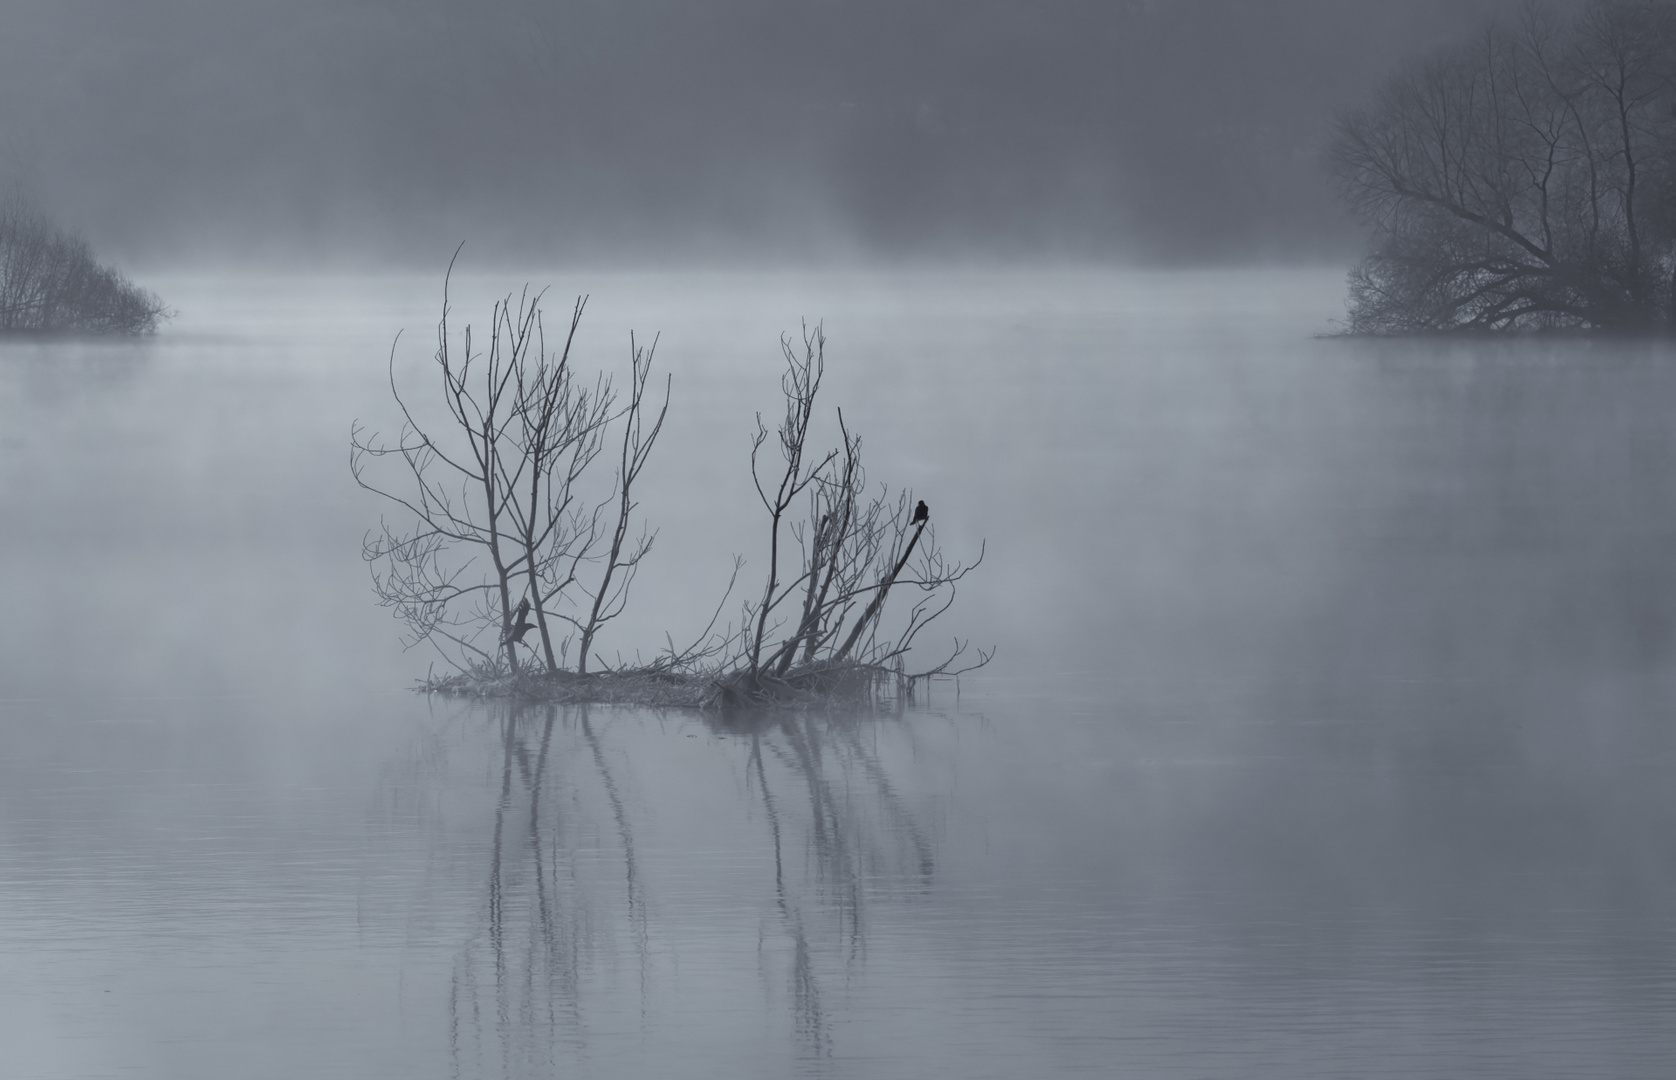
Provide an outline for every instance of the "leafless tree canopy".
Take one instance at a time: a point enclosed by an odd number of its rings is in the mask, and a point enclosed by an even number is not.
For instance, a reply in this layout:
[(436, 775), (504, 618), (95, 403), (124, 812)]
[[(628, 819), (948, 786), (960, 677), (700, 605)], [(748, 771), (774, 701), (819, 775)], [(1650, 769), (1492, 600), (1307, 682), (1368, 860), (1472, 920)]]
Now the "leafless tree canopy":
[[(356, 481), (400, 509), (397, 524), (386, 521), (363, 542), (376, 596), (409, 628), (408, 645), (431, 645), (458, 673), (426, 684), (446, 691), (568, 694), (573, 699), (754, 706), (841, 697), (911, 698), (916, 680), (982, 667), (992, 655), (956, 639), (932, 662), (909, 668), (905, 658), (922, 632), (952, 604), (957, 584), (977, 565), (946, 560), (936, 541), (929, 507), (906, 492), (870, 485), (861, 463), (861, 440), (835, 412), (839, 446), (821, 453), (814, 436), (826, 341), (820, 328), (782, 341), (784, 415), (772, 435), (760, 416), (750, 446), (751, 477), (769, 520), (766, 579), (759, 598), (746, 602), (737, 626), (715, 629), (744, 561), (735, 558), (734, 577), (708, 626), (688, 645), (610, 671), (612, 679), (587, 678), (597, 632), (622, 612), (638, 568), (656, 536), (638, 521), (633, 493), (668, 414), (669, 383), (660, 404), (649, 394), (652, 351), (630, 343), (629, 379), (620, 390), (604, 375), (582, 380), (570, 355), (586, 298), (576, 301), (562, 347), (548, 351), (538, 293), (497, 303), (487, 336), (451, 329), (446, 291), (434, 358), (442, 409), (428, 411), (402, 393), (391, 354), (390, 386), (404, 423), (393, 440), (353, 429), (350, 466)], [(590, 467), (608, 452), (614, 468), (610, 485), (589, 486)]]
[[(821, 455), (811, 439), (816, 399), (825, 371), (823, 330), (805, 328), (801, 340), (782, 339), (784, 416), (772, 434), (759, 418), (751, 449), (752, 477), (769, 523), (769, 558), (763, 593), (744, 607), (739, 661), (730, 687), (741, 697), (777, 697), (785, 688), (821, 690), (826, 681), (889, 671), (911, 679), (959, 673), (987, 663), (991, 653), (982, 651), (965, 664), (967, 643), (956, 639), (938, 661), (910, 672), (903, 661), (923, 630), (953, 604), (956, 586), (983, 558), (966, 565), (946, 559), (937, 543), (928, 510), (908, 492), (870, 486), (861, 462), (861, 438), (847, 428), (840, 409), (835, 416), (840, 445)], [(893, 594), (910, 596), (894, 620), (887, 620), (887, 601)]]
[(1676, 14), (1668, 3), (1598, 0), (1566, 19), (1533, 2), (1513, 20), (1487, 28), (1476, 40), (1427, 59), (1392, 80), (1369, 108), (1342, 118), (1330, 152), (1353, 207), (1374, 231), (1374, 250), (1350, 277), (1350, 329), (1360, 333), (1401, 333), (1432, 330), (1579, 327), (1637, 330), (1676, 325)]
[[(668, 408), (668, 384), (660, 407), (647, 396), (653, 351), (630, 342), (630, 377), (624, 394), (603, 374), (589, 379), (577, 373), (570, 354), (586, 298), (576, 300), (561, 349), (548, 352), (538, 293), (496, 303), (486, 345), (469, 325), (457, 333), (450, 326), (446, 295), (434, 358), (444, 413), (434, 420), (402, 394), (396, 376), (392, 348), (390, 384), (404, 423), (393, 441), (354, 429), (350, 465), (356, 481), (401, 509), (402, 522), (384, 523), (363, 545), (377, 597), (409, 627), (409, 645), (429, 644), (454, 667), (520, 670), (520, 647), (537, 655), (539, 669), (551, 674), (565, 669), (570, 645), (576, 642), (575, 671), (585, 672), (597, 631), (621, 612), (637, 568), (656, 538), (650, 531), (632, 532), (633, 485), (646, 463)], [(609, 446), (618, 456), (614, 482), (602, 489), (585, 486), (588, 470)]]
[(85, 240), (55, 227), (23, 198), (15, 194), (0, 202), (0, 332), (143, 333), (153, 331), (166, 310), (156, 296), (130, 283), (118, 271), (98, 265)]

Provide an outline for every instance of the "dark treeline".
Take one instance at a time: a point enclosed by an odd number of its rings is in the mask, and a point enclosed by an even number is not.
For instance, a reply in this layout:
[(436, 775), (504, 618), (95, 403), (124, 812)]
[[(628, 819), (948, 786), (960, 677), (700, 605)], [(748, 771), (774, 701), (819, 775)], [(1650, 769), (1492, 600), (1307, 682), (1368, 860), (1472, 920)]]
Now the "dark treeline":
[(84, 239), (53, 225), (24, 199), (13, 197), (0, 202), (0, 332), (95, 333), (142, 333), (154, 330), (165, 310), (157, 297), (127, 281), (118, 271), (98, 264)]
[(16, 0), (0, 37), (0, 88), (15, 102), (0, 147), (33, 190), (51, 193), (54, 216), (83, 224), (101, 249), (138, 254), (293, 247), (311, 260), (345, 245), (432, 262), (466, 234), (481, 257), (521, 248), (540, 256), (660, 258), (691, 254), (1054, 253), (1187, 260), (1350, 252), (1356, 232), (1333, 200), (1319, 157), (1336, 110), (1362, 97), (1401, 58), (1460, 37), (1500, 4), (1495, 0), (831, 0), (792, 4), (772, 0), (252, 0), (84, 0), (75, 4)]
[(1374, 250), (1351, 277), (1350, 328), (1356, 332), (1395, 333), (1458, 329), (1583, 328), (1636, 331), (1676, 329), (1676, 8), (1667, 3), (1603, 0), (1578, 9), (1533, 5), (1455, 47), (1426, 58), (1392, 80), (1369, 107), (1342, 119), (1332, 153), (1350, 199), (1375, 234)]

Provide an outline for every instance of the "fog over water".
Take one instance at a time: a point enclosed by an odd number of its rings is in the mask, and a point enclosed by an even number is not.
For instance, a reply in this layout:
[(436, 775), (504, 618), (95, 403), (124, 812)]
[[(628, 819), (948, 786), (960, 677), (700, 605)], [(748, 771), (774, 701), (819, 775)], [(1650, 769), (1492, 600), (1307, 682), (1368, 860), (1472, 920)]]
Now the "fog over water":
[[(1331, 336), (1363, 240), (1320, 166), (1330, 125), (1398, 65), (1511, 9), (1495, 0), (850, 0), (789, 5), (761, 0), (10, 0), (0, 5), (0, 175), (176, 312), (154, 336), (0, 338), (0, 1078), (957, 1077), (1664, 1077), (1675, 1059), (1676, 571), (1676, 346), (1567, 337), (1363, 341)], [(389, 379), (426, 403), (445, 266), (464, 242), (451, 285), (456, 325), (531, 282), (557, 316), (588, 294), (576, 361), (624, 376), (632, 331), (674, 381), (670, 416), (635, 494), (659, 538), (600, 654), (642, 656), (701, 631), (742, 555), (744, 592), (760, 588), (767, 534), (748, 468), (755, 414), (778, 414), (779, 336), (819, 323), (828, 340), (817, 440), (835, 444), (838, 405), (874, 479), (923, 497), (947, 555), (981, 562), (924, 645), (996, 647), (994, 663), (894, 714), (718, 715), (423, 698), (411, 689), (434, 665), (372, 596), (360, 543), (390, 509), (350, 479), (350, 426), (397, 430)]]
[[(872, 472), (926, 496), (951, 554), (989, 547), (948, 628), (1001, 648), (996, 665), (898, 718), (794, 716), (739, 723), (622, 709), (549, 710), (425, 700), (402, 689), (427, 669), (372, 601), (356, 545), (380, 510), (346, 475), (349, 422), (390, 422), (383, 362), (399, 327), (398, 373), (423, 373), (440, 284), (431, 276), (179, 278), (160, 282), (182, 311), (166, 333), (136, 342), (13, 341), (0, 347), (5, 523), (0, 730), (0, 1063), (15, 1077), (714, 1075), (1659, 1076), (1672, 1056), (1671, 647), (1670, 349), (1591, 342), (1377, 343), (1312, 338), (1338, 307), (1338, 272), (907, 272), (546, 275), (559, 297), (592, 290), (583, 359), (621, 364), (629, 328), (658, 330), (676, 401), (643, 497), (662, 534), (613, 649), (650, 645), (705, 618), (735, 551), (761, 560), (745, 465), (751, 413), (773, 407), (777, 335), (803, 313), (827, 318), (832, 402), (863, 435)], [(456, 281), (456, 310), (467, 315), (522, 277), (478, 275)]]
[(1492, 0), (1044, 0), (1032, 3), (876, 0), (787, 4), (766, 0), (239, 0), (9, 0), (0, 10), (0, 175), (22, 181), (58, 216), (134, 266), (283, 259), (303, 267), (397, 259), (432, 271), (462, 239), (489, 265), (503, 258), (625, 265), (757, 260), (822, 264), (870, 259), (1061, 257), (1175, 262), (1346, 257), (1360, 242), (1319, 167), (1332, 116), (1360, 102), (1396, 63), (1472, 31), (1488, 13), (1512, 7)]

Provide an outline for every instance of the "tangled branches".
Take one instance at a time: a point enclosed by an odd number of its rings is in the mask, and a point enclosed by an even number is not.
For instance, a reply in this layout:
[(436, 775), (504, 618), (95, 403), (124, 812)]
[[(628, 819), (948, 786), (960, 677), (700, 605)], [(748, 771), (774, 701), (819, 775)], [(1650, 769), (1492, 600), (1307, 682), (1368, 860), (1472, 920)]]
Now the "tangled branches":
[(0, 332), (48, 332), (141, 334), (153, 331), (167, 311), (155, 295), (132, 284), (119, 271), (99, 265), (85, 239), (57, 228), (16, 193), (0, 202)]
[[(519, 671), (518, 649), (535, 629), (543, 671), (563, 671), (570, 641), (580, 639), (576, 671), (585, 671), (589, 648), (600, 628), (622, 612), (639, 563), (651, 550), (656, 534), (645, 528), (631, 536), (632, 488), (644, 467), (667, 413), (669, 384), (654, 416), (647, 394), (653, 351), (631, 343), (630, 377), (623, 401), (609, 377), (580, 378), (570, 357), (587, 298), (576, 300), (561, 350), (548, 353), (538, 293), (496, 303), (486, 352), (474, 351), (473, 328), (466, 326), (458, 344), (451, 338), (446, 288), (435, 359), (445, 413), (439, 422), (423, 421), (397, 385), (392, 347), (389, 384), (404, 421), (396, 440), (386, 442), (356, 426), (351, 433), (351, 472), (358, 483), (408, 512), (406, 525), (384, 523), (363, 542), (376, 597), (408, 627), (407, 645), (430, 644), (456, 670), (503, 667)], [(618, 468), (607, 492), (591, 491), (585, 482), (614, 425), (620, 427)]]
[(1374, 232), (1374, 250), (1351, 277), (1350, 330), (1369, 333), (1571, 327), (1635, 330), (1676, 327), (1676, 186), (1670, 182), (1676, 149), (1676, 10), (1665, 4), (1596, 0), (1565, 20), (1532, 3), (1510, 24), (1492, 26), (1472, 43), (1437, 54), (1393, 78), (1370, 107), (1342, 118), (1332, 146), (1333, 161), (1352, 206)]
[[(743, 705), (876, 697), (883, 687), (900, 700), (918, 680), (959, 674), (990, 662), (992, 650), (967, 657), (967, 643), (957, 639), (939, 661), (910, 669), (907, 658), (924, 629), (950, 608), (958, 583), (979, 564), (949, 561), (938, 546), (928, 506), (908, 492), (870, 485), (861, 462), (861, 440), (835, 412), (839, 445), (823, 453), (812, 449), (817, 396), (824, 374), (824, 334), (805, 328), (800, 348), (782, 338), (784, 415), (773, 433), (782, 467), (771, 467), (770, 432), (758, 416), (750, 454), (753, 485), (768, 515), (768, 566), (762, 594), (744, 605), (738, 627), (714, 632), (743, 560), (707, 627), (684, 649), (673, 642), (651, 662), (613, 668), (598, 658), (593, 645), (599, 630), (623, 612), (639, 567), (657, 535), (638, 519), (634, 492), (668, 413), (670, 384), (666, 377), (661, 405), (649, 394), (652, 351), (631, 341), (629, 379), (621, 390), (604, 374), (584, 379), (571, 356), (586, 297), (576, 300), (561, 349), (548, 353), (538, 293), (496, 303), (485, 348), (470, 328), (451, 333), (446, 285), (434, 359), (443, 410), (424, 413), (399, 388), (392, 349), (388, 380), (404, 423), (392, 441), (352, 428), (350, 467), (356, 482), (403, 510), (403, 522), (384, 521), (362, 544), (376, 597), (407, 626), (407, 646), (431, 645), (455, 671), (426, 684), (444, 692), (557, 700)], [(589, 470), (608, 453), (615, 458), (612, 481), (598, 486)]]
[[(947, 560), (938, 546), (927, 506), (904, 490), (893, 496), (886, 485), (872, 491), (861, 463), (861, 442), (836, 411), (841, 445), (815, 458), (810, 446), (810, 428), (825, 367), (823, 329), (804, 329), (800, 346), (782, 338), (784, 415), (774, 434), (783, 467), (765, 481), (764, 450), (771, 436), (759, 413), (751, 451), (752, 481), (769, 518), (769, 563), (762, 597), (745, 605), (739, 661), (725, 682), (731, 696), (745, 701), (887, 675), (910, 681), (965, 672), (988, 663), (994, 651), (979, 650), (972, 662), (961, 665), (968, 643), (956, 640), (949, 655), (922, 670), (908, 671), (904, 661), (923, 629), (952, 606), (957, 584), (982, 561), (983, 552), (970, 565)], [(915, 592), (902, 617), (886, 624), (887, 601), (893, 590)], [(793, 511), (800, 501), (806, 508), (801, 517)]]

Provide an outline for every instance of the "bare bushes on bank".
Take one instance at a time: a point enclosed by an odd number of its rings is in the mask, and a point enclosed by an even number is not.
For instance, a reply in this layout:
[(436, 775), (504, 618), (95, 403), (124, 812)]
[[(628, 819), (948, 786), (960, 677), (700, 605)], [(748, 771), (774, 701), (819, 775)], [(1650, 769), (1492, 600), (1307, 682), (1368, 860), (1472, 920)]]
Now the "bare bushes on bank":
[(653, 350), (631, 342), (626, 382), (579, 370), (572, 350), (587, 298), (577, 299), (564, 332), (549, 346), (538, 293), (496, 303), (487, 335), (451, 326), (446, 289), (433, 360), (438, 396), (417, 401), (400, 388), (391, 351), (390, 386), (403, 422), (393, 438), (354, 426), (350, 467), (355, 480), (397, 509), (363, 544), (376, 596), (406, 627), (405, 645), (431, 649), (447, 668), (424, 683), (427, 690), (476, 696), (706, 708), (905, 701), (924, 680), (981, 667), (993, 655), (955, 639), (930, 662), (911, 662), (917, 638), (953, 603), (956, 585), (977, 565), (948, 561), (938, 546), (926, 504), (906, 492), (870, 485), (861, 462), (861, 439), (833, 413), (837, 446), (822, 451), (814, 438), (826, 343), (819, 327), (782, 342), (784, 415), (772, 433), (759, 416), (750, 451), (751, 477), (766, 513), (768, 552), (762, 591), (743, 604), (737, 626), (716, 629), (744, 562), (740, 560), (709, 624), (686, 647), (667, 641), (652, 661), (611, 665), (596, 651), (597, 634), (624, 610), (638, 570), (657, 537), (639, 513), (634, 490), (655, 446), (670, 404), (670, 380), (652, 382)]
[(1350, 277), (1349, 330), (1362, 333), (1571, 328), (1639, 331), (1676, 329), (1676, 108), (1676, 9), (1667, 3), (1598, 0), (1563, 14), (1536, 3), (1463, 45), (1432, 55), (1391, 79), (1368, 107), (1341, 119), (1330, 151), (1350, 204), (1373, 232), (1372, 252)]
[(136, 334), (153, 332), (166, 310), (156, 296), (132, 284), (116, 270), (98, 264), (84, 239), (56, 227), (22, 198), (13, 196), (0, 203), (0, 332), (54, 332), (111, 334)]

